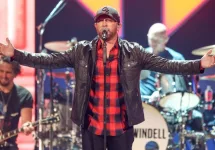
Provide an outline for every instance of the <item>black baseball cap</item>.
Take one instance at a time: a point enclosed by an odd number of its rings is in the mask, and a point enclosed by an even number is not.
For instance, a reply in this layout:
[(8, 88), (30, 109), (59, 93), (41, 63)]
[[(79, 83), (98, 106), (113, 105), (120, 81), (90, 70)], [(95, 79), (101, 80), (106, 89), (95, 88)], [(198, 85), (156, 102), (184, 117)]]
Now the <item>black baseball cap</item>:
[(97, 12), (94, 18), (95, 23), (99, 17), (103, 15), (107, 15), (108, 16), (117, 22), (120, 23), (120, 17), (118, 11), (114, 8), (110, 6), (105, 6), (101, 8), (100, 8)]

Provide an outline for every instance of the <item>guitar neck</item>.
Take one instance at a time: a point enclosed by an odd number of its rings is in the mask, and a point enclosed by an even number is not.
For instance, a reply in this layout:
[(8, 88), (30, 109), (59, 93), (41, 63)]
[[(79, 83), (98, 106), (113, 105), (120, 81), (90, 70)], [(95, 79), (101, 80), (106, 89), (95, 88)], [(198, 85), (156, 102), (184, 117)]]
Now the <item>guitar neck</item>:
[[(10, 138), (15, 136), (19, 133), (24, 131), (24, 128), (22, 127), (5, 133), (1, 135), (0, 136), (0, 141), (4, 141)], [(34, 127), (38, 125), (39, 123), (39, 121), (35, 121), (37, 122), (32, 123), (33, 128)]]
[[(56, 114), (53, 116), (47, 117), (41, 120), (38, 120), (32, 123), (32, 126), (35, 127), (39, 125), (39, 124), (43, 124), (43, 125), (45, 124), (49, 124), (54, 123), (59, 121), (59, 116), (60, 115)], [(16, 129), (5, 133), (1, 135), (0, 136), (0, 144), (3, 140), (4, 141), (12, 137), (17, 135), (19, 133), (25, 130), (24, 129), (23, 127), (20, 128)]]

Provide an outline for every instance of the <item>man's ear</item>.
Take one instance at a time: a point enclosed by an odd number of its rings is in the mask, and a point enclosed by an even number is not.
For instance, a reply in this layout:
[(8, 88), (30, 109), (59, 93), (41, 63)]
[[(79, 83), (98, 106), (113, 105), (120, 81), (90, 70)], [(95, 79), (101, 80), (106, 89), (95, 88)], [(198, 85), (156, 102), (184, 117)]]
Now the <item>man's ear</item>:
[(117, 28), (118, 32), (122, 26), (122, 24), (120, 23), (118, 23)]
[(166, 45), (169, 40), (169, 37), (167, 37), (165, 41), (165, 43)]

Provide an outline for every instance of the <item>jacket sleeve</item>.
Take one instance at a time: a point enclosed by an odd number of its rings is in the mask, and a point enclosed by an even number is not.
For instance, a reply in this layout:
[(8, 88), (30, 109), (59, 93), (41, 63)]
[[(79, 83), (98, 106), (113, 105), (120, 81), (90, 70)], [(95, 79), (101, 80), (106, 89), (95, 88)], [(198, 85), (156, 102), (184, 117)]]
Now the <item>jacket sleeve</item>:
[(198, 60), (170, 60), (163, 58), (159, 56), (153, 55), (153, 54), (146, 51), (145, 50), (142, 46), (138, 45), (135, 46), (135, 51), (137, 54), (137, 58), (140, 65), (142, 69), (144, 69), (159, 72), (167, 74), (177, 74), (181, 75), (181, 74), (185, 75), (192, 74), (196, 74), (203, 73), (204, 70), (200, 70), (200, 59)]
[(14, 60), (18, 62), (22, 65), (40, 69), (59, 68), (70, 67), (74, 67), (75, 58), (76, 58), (77, 45), (71, 49), (64, 52), (54, 53), (49, 54), (43, 53), (30, 53), (25, 51), (15, 50), (14, 56), (13, 59)]

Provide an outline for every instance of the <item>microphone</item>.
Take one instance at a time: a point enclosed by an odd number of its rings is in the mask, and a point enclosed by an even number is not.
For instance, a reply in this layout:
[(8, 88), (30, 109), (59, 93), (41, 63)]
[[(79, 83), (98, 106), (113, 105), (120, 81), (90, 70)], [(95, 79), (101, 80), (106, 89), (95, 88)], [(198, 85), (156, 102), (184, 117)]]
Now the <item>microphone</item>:
[(72, 47), (76, 45), (74, 44), (78, 44), (76, 43), (78, 42), (76, 37), (73, 37), (70, 41)]
[(107, 38), (108, 33), (106, 29), (105, 28), (102, 32), (102, 37), (101, 37), (104, 42), (105, 40), (106, 42)]

